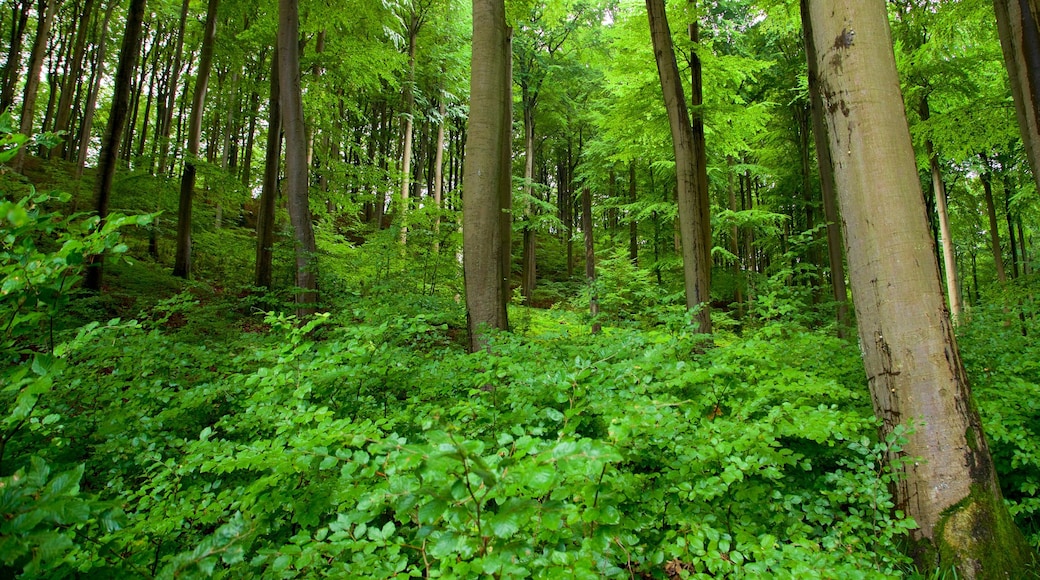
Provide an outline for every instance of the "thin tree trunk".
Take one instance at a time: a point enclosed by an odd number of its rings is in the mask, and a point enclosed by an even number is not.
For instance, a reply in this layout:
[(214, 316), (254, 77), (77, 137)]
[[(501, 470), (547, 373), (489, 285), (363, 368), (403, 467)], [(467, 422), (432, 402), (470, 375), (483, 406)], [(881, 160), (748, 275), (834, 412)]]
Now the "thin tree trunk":
[(273, 253), (276, 203), (281, 162), (282, 126), (279, 89), (280, 87), (277, 48), (271, 62), (270, 87), (269, 97), (265, 165), (257, 226), (257, 244), (255, 274), (255, 286), (267, 289), (272, 288), (273, 272)]
[(118, 2), (111, 0), (106, 8), (103, 20), (97, 34), (100, 38), (97, 50), (96, 62), (92, 69), (93, 78), (84, 109), (83, 118), (80, 128), (76, 170), (74, 175), (77, 189), (84, 170), (92, 132), (92, 128), (101, 81), (104, 76), (104, 64), (106, 55), (107, 39), (106, 32), (113, 12)]
[(1, 85), (0, 90), (0, 111), (7, 110), (13, 103), (15, 86), (20, 75), (22, 47), (28, 22), (28, 17), (31, 6), (33, 0), (24, 0), (12, 6), (12, 37), (3, 74), (0, 78)]
[[(955, 325), (959, 320), (963, 311), (960, 294), (955, 249), (952, 237), (952, 230), (948, 213), (945, 184), (943, 182), (938, 159), (932, 142), (929, 138), (925, 143), (926, 154), (929, 160), (933, 192), (940, 229), (948, 297), (951, 315)], [(921, 101), (919, 113), (922, 121), (927, 121), (930, 117), (930, 110), (927, 95)]]
[(447, 112), (445, 96), (442, 92), (438, 106), (438, 128), (434, 158), (433, 185), (433, 193), (435, 208), (433, 227), (434, 240), (433, 247), (434, 252), (438, 254), (440, 247), (440, 242), (439, 238), (442, 208), (443, 204), (443, 162), (445, 143), (445, 126), (447, 122), (446, 117)]
[[(42, 70), (51, 27), (59, 4), (59, 0), (45, 0), (44, 15), (39, 20), (36, 35), (31, 53), (27, 78), (24, 89), (19, 132), (30, 137), (33, 133), (35, 106), (39, 90), (40, 76)], [(24, 161), (26, 154), (26, 147), (19, 149), (11, 164), (14, 171), (21, 173), (24, 168)]]
[[(1006, 272), (1003, 259), (995, 208), (992, 191), (992, 179), (991, 174), (987, 168), (980, 176), (980, 180), (982, 181), (989, 223), (991, 252), (994, 260), (998, 281), (1002, 283), (1007, 281)], [(983, 162), (988, 166), (988, 160)]]
[(307, 157), (307, 135), (303, 110), (300, 60), (298, 0), (279, 0), (278, 54), (280, 103), (285, 137), (286, 188), (290, 220), (295, 234), (295, 272), (297, 315), (302, 318), (314, 313), (317, 308), (317, 278), (316, 245), (309, 206), (309, 179)]
[(532, 225), (534, 217), (534, 209), (531, 201), (535, 150), (535, 121), (534, 117), (536, 96), (530, 94), (528, 87), (522, 86), (522, 103), (524, 120), (525, 142), (524, 191), (523, 241), (521, 291), (526, 303), (530, 306), (537, 280), (536, 253), (537, 242), (536, 233)]
[(882, 421), (882, 438), (913, 421), (905, 446), (890, 456), (891, 468), (902, 473), (895, 485), (896, 504), (919, 525), (911, 533), (912, 553), (920, 570), (953, 569), (966, 578), (1025, 577), (1034, 557), (1004, 503), (945, 305), (933, 243), (925, 225), (926, 212), (899, 86), (885, 0), (837, 3), (826, 0), (808, 0), (814, 43), (822, 50), (816, 57), (827, 118), (830, 146), (841, 203), (861, 347), (876, 416)]
[(168, 169), (168, 160), (170, 149), (170, 139), (172, 132), (172, 125), (174, 110), (176, 109), (179, 77), (182, 64), (184, 38), (186, 29), (186, 23), (189, 7), (189, 0), (183, 0), (181, 9), (177, 35), (176, 45), (174, 49), (174, 61), (166, 95), (167, 101), (164, 109), (165, 115), (159, 124), (160, 128), (157, 133), (156, 138), (160, 140), (160, 148), (158, 166), (158, 173), (166, 176)]
[[(710, 289), (712, 234), (710, 223), (710, 208), (709, 187), (707, 175), (707, 158), (703, 114), (701, 110), (703, 103), (702, 63), (698, 53), (699, 39), (699, 23), (695, 20), (689, 24), (688, 32), (690, 40), (694, 47), (690, 54), (691, 80), (691, 124), (693, 140), (694, 168), (696, 179), (696, 194), (705, 258), (707, 280), (706, 285)], [(690, 0), (692, 4), (696, 7), (696, 0)]]
[(508, 264), (503, 263), (509, 254), (509, 235), (503, 226), (504, 192), (510, 187), (510, 166), (505, 163), (510, 154), (511, 116), (511, 35), (505, 23), (504, 0), (473, 0), (473, 23), (471, 93), (469, 128), (463, 174), (463, 248), (467, 314), (470, 339), (470, 350), (475, 352), (488, 347), (486, 328), (508, 329)]
[[(128, 114), (131, 86), (133, 82), (133, 71), (140, 49), (146, 0), (131, 0), (126, 21), (126, 29), (123, 39), (116, 73), (112, 104), (105, 136), (100, 153), (96, 189), (96, 211), (103, 224), (108, 215), (110, 196), (119, 154), (120, 139)], [(101, 290), (103, 275), (103, 255), (91, 256), (84, 284), (86, 288), (97, 292)]]
[(599, 308), (596, 284), (595, 249), (594, 243), (590, 188), (585, 186), (582, 193), (582, 226), (584, 234), (586, 283), (590, 286), (590, 315), (593, 321), (591, 328), (592, 334), (599, 334), (601, 326), (598, 320)]
[(417, 17), (413, 15), (409, 28), (408, 63), (409, 71), (404, 90), (404, 102), (405, 106), (404, 117), (405, 124), (403, 133), (401, 187), (400, 192), (401, 203), (400, 207), (401, 219), (400, 241), (402, 245), (406, 244), (408, 227), (409, 195), (411, 184), (411, 175), (414, 123), (414, 86), (415, 80), (416, 44), (419, 28), (416, 24)]
[(1002, 180), (1004, 188), (1004, 208), (1005, 218), (1008, 228), (1008, 235), (1011, 258), (1012, 274), (1012, 278), (1019, 278), (1019, 272), (1018, 265), (1019, 261), (1018, 248), (1011, 208), (1011, 200), (1013, 188), (1010, 175), (1005, 173)]
[(184, 160), (180, 188), (176, 245), (176, 254), (173, 275), (183, 278), (189, 278), (191, 270), (191, 243), (192, 209), (196, 175), (196, 162), (199, 152), (204, 111), (208, 82), (212, 67), (213, 51), (216, 36), (218, 0), (208, 0), (207, 11), (199, 66), (192, 105), (187, 148), (187, 155)]
[(817, 151), (818, 169), (820, 175), (824, 214), (827, 225), (828, 255), (833, 300), (836, 304), (837, 333), (840, 338), (846, 338), (850, 324), (848, 304), (848, 295), (845, 278), (844, 257), (834, 177), (834, 167), (829, 148), (829, 138), (825, 121), (822, 96), (820, 91), (818, 57), (813, 38), (811, 24), (808, 14), (807, 0), (801, 0), (801, 6), (804, 38), (808, 60), (808, 81), (811, 104), (811, 113), (815, 146)]
[(680, 80), (663, 0), (646, 0), (646, 4), (659, 75), (671, 129), (676, 163), (680, 236), (682, 244), (683, 266), (687, 308), (696, 312), (695, 321), (698, 333), (711, 334), (710, 303), (710, 247), (706, 242), (710, 237), (710, 223), (704, 220), (707, 210), (703, 194), (699, 190), (699, 178), (693, 131)]
[[(629, 211), (629, 258), (634, 266), (638, 266), (638, 223), (634, 216), (637, 213), (634, 208)], [(629, 204), (634, 205), (637, 200), (636, 165), (634, 161), (629, 162)]]

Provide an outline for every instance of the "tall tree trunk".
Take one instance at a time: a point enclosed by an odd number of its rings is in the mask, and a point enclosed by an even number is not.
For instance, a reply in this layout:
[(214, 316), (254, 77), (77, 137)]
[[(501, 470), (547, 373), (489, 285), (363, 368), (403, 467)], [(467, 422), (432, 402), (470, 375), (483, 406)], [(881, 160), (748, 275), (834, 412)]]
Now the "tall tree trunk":
[[(940, 165), (931, 140), (927, 139), (925, 143), (926, 154), (929, 160), (933, 193), (936, 204), (936, 211), (939, 223), (950, 311), (952, 318), (955, 323), (960, 319), (962, 312), (962, 304), (960, 294), (955, 249), (952, 237), (952, 230), (948, 213), (946, 189), (942, 177)], [(930, 118), (930, 110), (927, 95), (920, 102), (919, 114), (923, 122)]]
[[(638, 213), (633, 208), (629, 212), (629, 258), (633, 265), (638, 265), (638, 223), (634, 216)], [(629, 204), (634, 205), (637, 200), (636, 165), (633, 160), (629, 164)]]
[(463, 243), (467, 314), (471, 348), (474, 352), (487, 347), (486, 328), (508, 329), (507, 305), (508, 301), (508, 264), (503, 262), (509, 254), (509, 233), (503, 227), (504, 191), (510, 187), (511, 167), (505, 161), (509, 158), (511, 142), (511, 95), (511, 35), (505, 22), (504, 0), (472, 0), (473, 24), (471, 94), (467, 142), (463, 174)]
[(415, 23), (417, 17), (413, 15), (409, 28), (408, 61), (409, 70), (408, 77), (404, 89), (404, 118), (405, 124), (403, 133), (402, 152), (402, 165), (400, 199), (401, 226), (400, 239), (401, 245), (406, 244), (408, 227), (409, 195), (411, 184), (411, 173), (414, 130), (414, 89), (415, 79), (416, 45), (419, 28)]
[[(835, 3), (828, 0), (808, 0), (809, 14), (815, 46), (823, 49), (816, 57), (827, 118), (830, 147), (843, 212), (851, 278), (865, 368), (883, 437), (912, 420), (914, 429), (900, 453), (890, 456), (892, 468), (903, 472), (895, 487), (897, 505), (920, 526), (912, 532), (912, 555), (923, 572), (939, 566), (970, 578), (1024, 577), (1033, 560), (1031, 551), (1003, 502), (987, 444), (962, 364), (944, 300), (933, 243), (926, 226), (926, 213), (901, 95), (884, 0)], [(911, 462), (898, 457), (920, 458)]]
[(1040, 28), (1037, 23), (1040, 12), (1037, 0), (993, 0), (1000, 39), (1013, 95), (1020, 131), (1028, 162), (1040, 192)]
[(988, 168), (988, 161), (984, 160), (987, 168), (980, 176), (983, 185), (984, 197), (987, 207), (987, 212), (989, 224), (991, 250), (995, 265), (998, 281), (1002, 283), (1006, 281), (1007, 277), (1003, 259), (996, 214), (992, 190), (992, 175)]
[(706, 334), (711, 333), (710, 304), (710, 247), (707, 242), (710, 238), (710, 221), (703, 220), (707, 210), (704, 197), (700, 191), (693, 131), (681, 84), (665, 8), (664, 0), (646, 0), (652, 40), (671, 130), (675, 157), (678, 192), (679, 227), (682, 246), (683, 266), (687, 308), (696, 311), (695, 320), (698, 332)]
[(1005, 173), (1002, 180), (1004, 191), (1004, 210), (1008, 231), (1009, 246), (1011, 255), (1012, 277), (1019, 278), (1019, 268), (1018, 270), (1019, 256), (1018, 247), (1011, 207), (1012, 192), (1014, 187), (1009, 173)]
[(307, 157), (307, 136), (303, 111), (299, 39), (299, 23), (298, 0), (279, 0), (278, 54), (280, 102), (285, 139), (286, 187), (289, 213), (295, 237), (295, 272), (297, 315), (303, 317), (314, 313), (317, 308), (317, 279), (316, 246), (309, 206), (309, 179)]
[(269, 97), (265, 165), (257, 226), (257, 246), (255, 272), (255, 286), (270, 289), (272, 285), (273, 273), (273, 254), (276, 202), (278, 190), (278, 183), (281, 161), (282, 127), (279, 88), (278, 54), (276, 50), (271, 63), (270, 88)]
[(170, 138), (172, 133), (173, 115), (177, 104), (178, 84), (183, 55), (183, 46), (186, 27), (186, 23), (189, 7), (189, 0), (183, 0), (179, 20), (173, 64), (166, 94), (166, 104), (164, 108), (164, 116), (159, 124), (160, 128), (157, 133), (156, 138), (160, 140), (160, 148), (158, 164), (158, 173), (166, 176), (168, 169), (168, 160), (170, 149)]
[(22, 46), (28, 22), (29, 13), (33, 0), (22, 0), (12, 6), (12, 35), (3, 74), (0, 78), (0, 111), (7, 110), (13, 103), (15, 87), (20, 74)]
[(594, 242), (591, 197), (590, 187), (585, 186), (582, 193), (582, 227), (584, 235), (585, 265), (586, 282), (590, 287), (590, 315), (593, 321), (591, 328), (592, 334), (599, 334), (601, 326), (598, 320), (599, 308), (596, 287), (595, 249)]
[(844, 251), (837, 204), (837, 195), (834, 179), (834, 166), (831, 158), (819, 79), (818, 55), (813, 39), (811, 23), (808, 17), (808, 7), (807, 0), (801, 0), (802, 25), (808, 63), (808, 82), (810, 97), (813, 132), (821, 184), (824, 214), (827, 225), (828, 255), (833, 300), (836, 304), (837, 334), (841, 338), (846, 338), (850, 325), (848, 305), (848, 295), (845, 278), (844, 259)]
[(208, 83), (212, 67), (213, 51), (216, 37), (218, 0), (208, 0), (207, 11), (199, 67), (196, 80), (189, 127), (187, 154), (184, 160), (180, 188), (176, 245), (176, 253), (173, 274), (178, 277), (189, 278), (191, 269), (191, 243), (192, 209), (196, 176), (196, 160), (199, 153), (202, 127)]
[[(691, 82), (691, 124), (693, 141), (694, 167), (696, 182), (696, 192), (700, 223), (704, 246), (707, 281), (707, 285), (710, 291), (710, 279), (712, 258), (711, 251), (713, 243), (710, 216), (710, 208), (709, 187), (707, 175), (707, 160), (703, 113), (701, 109), (703, 102), (702, 64), (698, 53), (699, 41), (699, 25), (696, 19), (688, 27), (689, 38), (694, 47), (690, 54)], [(689, 0), (693, 4), (696, 9), (696, 0)]]
[[(96, 211), (103, 224), (108, 215), (110, 196), (119, 154), (120, 137), (128, 115), (128, 110), (133, 79), (133, 70), (140, 50), (146, 0), (131, 0), (128, 11), (125, 30), (117, 66), (112, 103), (108, 123), (99, 158), (98, 175), (96, 183)], [(90, 259), (84, 286), (92, 291), (100, 291), (103, 277), (103, 255), (94, 255)]]
[(443, 162), (445, 143), (445, 126), (447, 122), (446, 96), (442, 91), (438, 106), (438, 128), (434, 161), (433, 184), (433, 193), (435, 208), (433, 227), (434, 240), (433, 249), (435, 253), (439, 252), (440, 244), (439, 236), (441, 219), (441, 213), (443, 206)]
[(104, 76), (104, 66), (107, 44), (107, 31), (114, 9), (119, 4), (115, 0), (111, 0), (106, 8), (100, 27), (96, 32), (99, 38), (97, 50), (96, 61), (92, 69), (93, 76), (84, 109), (83, 118), (79, 132), (79, 138), (76, 167), (74, 175), (77, 190), (84, 170), (93, 128), (93, 122), (101, 81)]
[(525, 145), (524, 186), (523, 247), (521, 277), (521, 291), (526, 303), (530, 305), (537, 280), (536, 253), (537, 242), (536, 237), (536, 232), (533, 227), (534, 209), (531, 199), (533, 189), (535, 145), (535, 120), (534, 116), (537, 97), (523, 83), (522, 90), (522, 103), (524, 123)]
[[(30, 58), (28, 74), (24, 89), (19, 133), (28, 136), (32, 135), (36, 101), (38, 94), (41, 74), (51, 27), (59, 4), (59, 0), (42, 0), (43, 15), (39, 18), (37, 30)], [(19, 173), (23, 171), (26, 148), (22, 147), (18, 151), (11, 165), (13, 169)]]

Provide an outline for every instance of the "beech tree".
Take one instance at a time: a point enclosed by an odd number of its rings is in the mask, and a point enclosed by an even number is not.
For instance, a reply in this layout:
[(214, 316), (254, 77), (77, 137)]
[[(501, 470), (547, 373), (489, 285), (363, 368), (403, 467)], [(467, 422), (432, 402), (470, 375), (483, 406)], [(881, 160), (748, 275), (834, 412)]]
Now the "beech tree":
[(818, 52), (816, 56), (827, 119), (830, 150), (843, 214), (852, 288), (865, 367), (876, 415), (882, 422), (882, 434), (887, 437), (901, 424), (913, 427), (901, 455), (889, 457), (892, 468), (903, 472), (896, 486), (897, 506), (913, 517), (919, 526), (913, 533), (912, 553), (921, 569), (954, 568), (966, 577), (1023, 577), (1034, 557), (1002, 500), (988, 446), (961, 361), (942, 292), (933, 243), (927, 228), (922, 194), (899, 86), (884, 0), (837, 4), (820, 0), (809, 0), (808, 20)]
[(303, 110), (299, 38), (299, 0), (279, 0), (279, 9), (277, 50), (280, 107), (285, 138), (286, 192), (290, 217), (295, 239), (295, 273), (297, 314), (303, 316), (315, 312), (317, 308), (316, 246), (309, 204), (308, 144)]
[(184, 161), (181, 180), (178, 212), (176, 254), (173, 272), (175, 276), (186, 278), (190, 277), (191, 267), (191, 244), (192, 210), (197, 169), (196, 165), (200, 147), (205, 104), (209, 78), (212, 68), (214, 44), (216, 36), (218, 0), (208, 0), (201, 55), (189, 122), (187, 157)]
[(1000, 39), (1010, 82), (1022, 139), (1038, 191), (1040, 191), (1040, 85), (1040, 4), (1039, 0), (993, 0)]
[(678, 185), (679, 227), (682, 247), (684, 280), (687, 308), (696, 311), (695, 322), (700, 333), (709, 334), (711, 330), (710, 307), (710, 248), (706, 241), (710, 239), (710, 222), (704, 221), (707, 210), (707, 191), (702, 191), (694, 144), (694, 134), (677, 66), (664, 0), (646, 0), (652, 40), (672, 136)]
[[(111, 192), (119, 156), (120, 138), (127, 119), (133, 71), (140, 49), (146, 0), (132, 0), (129, 6), (126, 21), (126, 30), (122, 41), (116, 73), (114, 92), (106, 131), (99, 158), (98, 173), (95, 190), (96, 208), (97, 215), (103, 222), (108, 217)], [(99, 256), (92, 256), (84, 285), (88, 289), (100, 292), (103, 276), (103, 258)]]
[[(37, 97), (39, 92), (40, 76), (43, 68), (50, 31), (60, 0), (45, 0), (40, 4), (42, 11), (38, 16), (38, 25), (29, 63), (29, 69), (24, 88), (19, 132), (24, 135), (31, 135), (33, 131)], [(19, 150), (12, 164), (13, 168), (17, 171), (22, 172), (26, 152), (24, 148)]]
[(508, 329), (507, 303), (509, 299), (511, 176), (510, 154), (512, 129), (511, 52), (511, 34), (506, 24), (504, 0), (473, 0), (473, 38), (469, 125), (463, 174), (463, 254), (470, 350), (475, 351), (487, 347), (485, 328)]

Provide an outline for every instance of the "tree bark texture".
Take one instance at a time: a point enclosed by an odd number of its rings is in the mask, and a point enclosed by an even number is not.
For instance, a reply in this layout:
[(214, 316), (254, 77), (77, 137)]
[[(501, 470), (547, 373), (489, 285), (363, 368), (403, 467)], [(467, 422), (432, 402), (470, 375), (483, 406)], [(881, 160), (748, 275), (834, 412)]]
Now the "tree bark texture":
[(28, 22), (28, 17), (31, 6), (31, 0), (21, 0), (12, 9), (12, 35), (3, 74), (0, 78), (0, 111), (6, 110), (13, 102), (15, 85), (19, 76), (19, 69), (21, 62), (22, 46)]
[[(929, 138), (925, 143), (926, 154), (929, 161), (932, 189), (936, 204), (936, 212), (939, 223), (944, 266), (950, 312), (955, 323), (959, 319), (963, 311), (960, 292), (955, 249), (952, 237), (952, 230), (948, 213), (946, 189), (942, 177), (938, 157), (934, 150), (934, 145)], [(927, 121), (930, 117), (930, 110), (927, 95), (920, 102), (919, 113), (922, 121)]]
[[(118, 159), (121, 134), (129, 112), (130, 93), (133, 80), (133, 72), (140, 48), (146, 4), (146, 0), (132, 0), (129, 6), (125, 31), (121, 47), (116, 73), (112, 104), (106, 131), (99, 157), (98, 174), (96, 185), (96, 211), (103, 224), (108, 215), (110, 196)], [(85, 288), (100, 292), (103, 276), (103, 256), (91, 256), (90, 263), (84, 283)]]
[(272, 56), (268, 114), (269, 112), (266, 144), (265, 165), (261, 192), (257, 225), (257, 247), (255, 271), (255, 286), (263, 288), (271, 288), (273, 279), (273, 254), (276, 202), (278, 191), (278, 178), (280, 173), (282, 136), (279, 85), (278, 56), (277, 51)]
[(78, 186), (84, 170), (93, 127), (93, 123), (101, 81), (104, 75), (104, 65), (107, 46), (107, 34), (103, 33), (108, 29), (114, 9), (118, 3), (110, 2), (107, 7), (98, 33), (99, 38), (95, 63), (92, 73), (93, 75), (84, 109), (83, 118), (79, 132), (79, 140), (77, 152), (77, 162), (74, 176)]
[(186, 278), (190, 277), (191, 265), (191, 242), (192, 210), (196, 173), (196, 159), (199, 154), (202, 126), (208, 82), (212, 68), (213, 52), (216, 35), (218, 0), (208, 0), (206, 20), (204, 26), (204, 34), (189, 123), (187, 150), (187, 154), (184, 160), (180, 188), (175, 260), (173, 274), (179, 277)]
[(987, 212), (989, 227), (991, 252), (993, 257), (998, 280), (1001, 283), (1006, 282), (1007, 278), (1000, 240), (994, 200), (992, 189), (992, 175), (988, 169), (981, 174), (980, 179), (983, 185), (984, 197), (987, 207)]
[(511, 140), (511, 105), (510, 73), (511, 49), (510, 35), (505, 22), (504, 0), (473, 0), (473, 31), (470, 111), (463, 174), (463, 242), (466, 301), (471, 351), (476, 351), (488, 347), (484, 328), (507, 329), (508, 277), (509, 265), (503, 261), (509, 254), (508, 216), (503, 213), (508, 207), (502, 193), (510, 188), (511, 172), (509, 163)]
[(309, 178), (307, 158), (308, 143), (303, 111), (299, 40), (299, 21), (298, 0), (279, 0), (278, 54), (280, 102), (285, 136), (286, 191), (290, 218), (295, 238), (295, 271), (297, 313), (300, 317), (315, 313), (317, 305), (317, 286), (316, 245), (309, 206)]
[(445, 141), (445, 128), (447, 121), (446, 95), (442, 93), (439, 100), (438, 109), (438, 128), (435, 147), (433, 175), (433, 194), (435, 209), (433, 228), (434, 239), (433, 248), (435, 254), (439, 252), (440, 244), (439, 235), (440, 231), (441, 213), (443, 206), (443, 194), (444, 184), (443, 173)]
[(824, 214), (827, 226), (828, 252), (832, 293), (836, 305), (836, 315), (839, 337), (845, 338), (850, 325), (844, 265), (844, 250), (841, 238), (840, 220), (834, 178), (834, 169), (828, 143), (829, 139), (824, 114), (823, 102), (819, 84), (819, 67), (817, 63), (817, 50), (813, 39), (811, 23), (808, 17), (808, 0), (801, 0), (804, 39), (808, 61), (808, 80), (813, 133), (821, 184)]
[(901, 95), (884, 0), (863, 0), (837, 3), (826, 0), (808, 0), (809, 14), (815, 45), (837, 188), (840, 196), (860, 341), (875, 412), (882, 421), (882, 435), (889, 435), (897, 425), (913, 424), (901, 456), (913, 460), (891, 463), (904, 474), (895, 487), (898, 507), (914, 518), (920, 528), (912, 532), (912, 553), (920, 569), (954, 568), (966, 578), (1023, 577), (1032, 560), (1030, 550), (1003, 503), (989, 451), (959, 355), (943, 294)]
[(710, 249), (705, 241), (710, 239), (710, 222), (703, 221), (708, 209), (704, 205), (704, 197), (699, 190), (699, 181), (694, 144), (694, 134), (680, 79), (666, 13), (664, 0), (646, 0), (650, 29), (658, 70), (671, 130), (675, 157), (678, 194), (679, 225), (682, 249), (684, 278), (687, 308), (696, 310), (695, 322), (699, 333), (711, 333), (710, 306)]
[[(61, 93), (57, 108), (57, 115), (53, 130), (58, 133), (68, 132), (69, 124), (72, 113), (74, 97), (76, 93), (75, 87), (79, 84), (85, 52), (87, 38), (90, 32), (90, 22), (94, 13), (95, 0), (86, 0), (83, 7), (78, 23), (75, 43), (65, 86)], [(67, 148), (68, 138), (64, 138), (60, 145), (51, 150), (50, 157), (52, 159), (63, 157)]]
[(1040, 0), (993, 0), (1000, 39), (1013, 96), (1022, 139), (1028, 162), (1040, 192), (1040, 23)]
[[(36, 102), (39, 90), (40, 78), (51, 28), (60, 0), (47, 0), (43, 16), (39, 19), (36, 36), (31, 53), (27, 78), (24, 89), (19, 132), (30, 137), (33, 133), (33, 126)], [(18, 173), (23, 171), (26, 147), (21, 147), (10, 165)]]

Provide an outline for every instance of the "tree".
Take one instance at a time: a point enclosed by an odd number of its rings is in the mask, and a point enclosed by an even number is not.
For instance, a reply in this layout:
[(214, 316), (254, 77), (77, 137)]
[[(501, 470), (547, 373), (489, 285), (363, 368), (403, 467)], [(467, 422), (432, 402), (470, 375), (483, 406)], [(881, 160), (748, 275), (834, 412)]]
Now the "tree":
[(1040, 192), (1040, 85), (1040, 21), (1040, 8), (1038, 0), (993, 0), (1000, 39), (1016, 109), (1022, 141), (1025, 146), (1027, 159)]
[(679, 226), (682, 248), (684, 280), (687, 308), (696, 311), (695, 318), (698, 332), (707, 334), (711, 332), (710, 305), (710, 249), (704, 241), (711, 236), (703, 234), (706, 228), (710, 231), (710, 223), (704, 223), (706, 192), (699, 191), (699, 182), (694, 145), (694, 135), (680, 79), (665, 8), (664, 0), (646, 0), (652, 40), (660, 79), (672, 134), (678, 190)]
[[(90, 32), (90, 23), (94, 10), (95, 0), (85, 0), (77, 27), (76, 40), (64, 89), (62, 91), (57, 107), (57, 116), (54, 126), (55, 133), (63, 133), (67, 131), (73, 108), (73, 98), (76, 93), (75, 89), (80, 76), (84, 59), (87, 38)], [(67, 147), (67, 140), (63, 140), (62, 144), (51, 151), (50, 159), (53, 159), (61, 155)]]
[(279, 86), (278, 59), (277, 49), (272, 57), (269, 92), (268, 123), (265, 154), (265, 165), (258, 213), (256, 257), (254, 282), (257, 287), (271, 288), (273, 274), (273, 254), (276, 202), (281, 161), (282, 135)]
[[(108, 217), (110, 196), (119, 154), (121, 135), (127, 118), (134, 67), (140, 50), (146, 0), (132, 0), (129, 7), (116, 73), (114, 93), (107, 127), (99, 158), (98, 173), (96, 189), (96, 211), (102, 222)], [(103, 257), (96, 255), (91, 257), (90, 264), (84, 283), (85, 288), (100, 292), (103, 276)]]
[(475, 352), (487, 346), (485, 328), (508, 329), (507, 305), (509, 296), (510, 217), (507, 213), (510, 206), (511, 178), (510, 150), (511, 146), (511, 35), (505, 21), (504, 0), (473, 0), (473, 32), (471, 86), (469, 124), (463, 173), (463, 243), (467, 314), (470, 337), (470, 349)]
[(844, 256), (837, 204), (837, 194), (834, 183), (834, 169), (828, 146), (829, 138), (824, 117), (823, 101), (819, 85), (819, 72), (817, 62), (817, 52), (812, 36), (811, 22), (808, 17), (808, 0), (800, 0), (800, 6), (803, 23), (803, 36), (808, 64), (808, 85), (810, 96), (810, 112), (812, 119), (812, 127), (820, 177), (825, 219), (827, 223), (828, 252), (831, 278), (832, 295), (837, 305), (836, 310), (839, 337), (845, 338), (849, 327), (848, 299), (845, 279)]
[(180, 187), (175, 264), (173, 270), (174, 275), (184, 278), (190, 277), (191, 265), (191, 243), (192, 209), (197, 169), (196, 165), (200, 147), (204, 110), (209, 77), (212, 69), (214, 42), (216, 38), (217, 16), (219, 0), (208, 0), (207, 11), (199, 67), (192, 104), (187, 147), (187, 157), (184, 161)]
[(285, 184), (290, 218), (295, 238), (295, 272), (297, 315), (302, 316), (314, 313), (317, 307), (316, 245), (309, 205), (308, 143), (303, 111), (299, 38), (299, 0), (279, 0), (278, 37), (277, 46), (280, 104), (285, 141)]
[(864, 362), (876, 414), (881, 421), (884, 437), (910, 421), (913, 427), (902, 453), (913, 461), (890, 457), (890, 467), (903, 472), (895, 491), (899, 507), (914, 518), (920, 527), (913, 532), (913, 555), (920, 568), (955, 568), (967, 577), (1023, 577), (1033, 556), (1003, 503), (994, 468), (957, 347), (942, 290), (900, 91), (884, 0), (843, 3), (809, 0), (809, 18), (815, 46), (826, 47), (816, 55), (828, 124), (829, 142), (843, 214), (850, 275)]
[[(39, 91), (40, 75), (42, 70), (51, 28), (59, 4), (59, 0), (42, 0), (40, 4), (39, 18), (36, 36), (31, 53), (29, 68), (29, 74), (24, 87), (21, 117), (19, 132), (24, 135), (32, 135), (36, 102)], [(22, 147), (11, 164), (16, 171), (22, 172), (26, 150)]]

